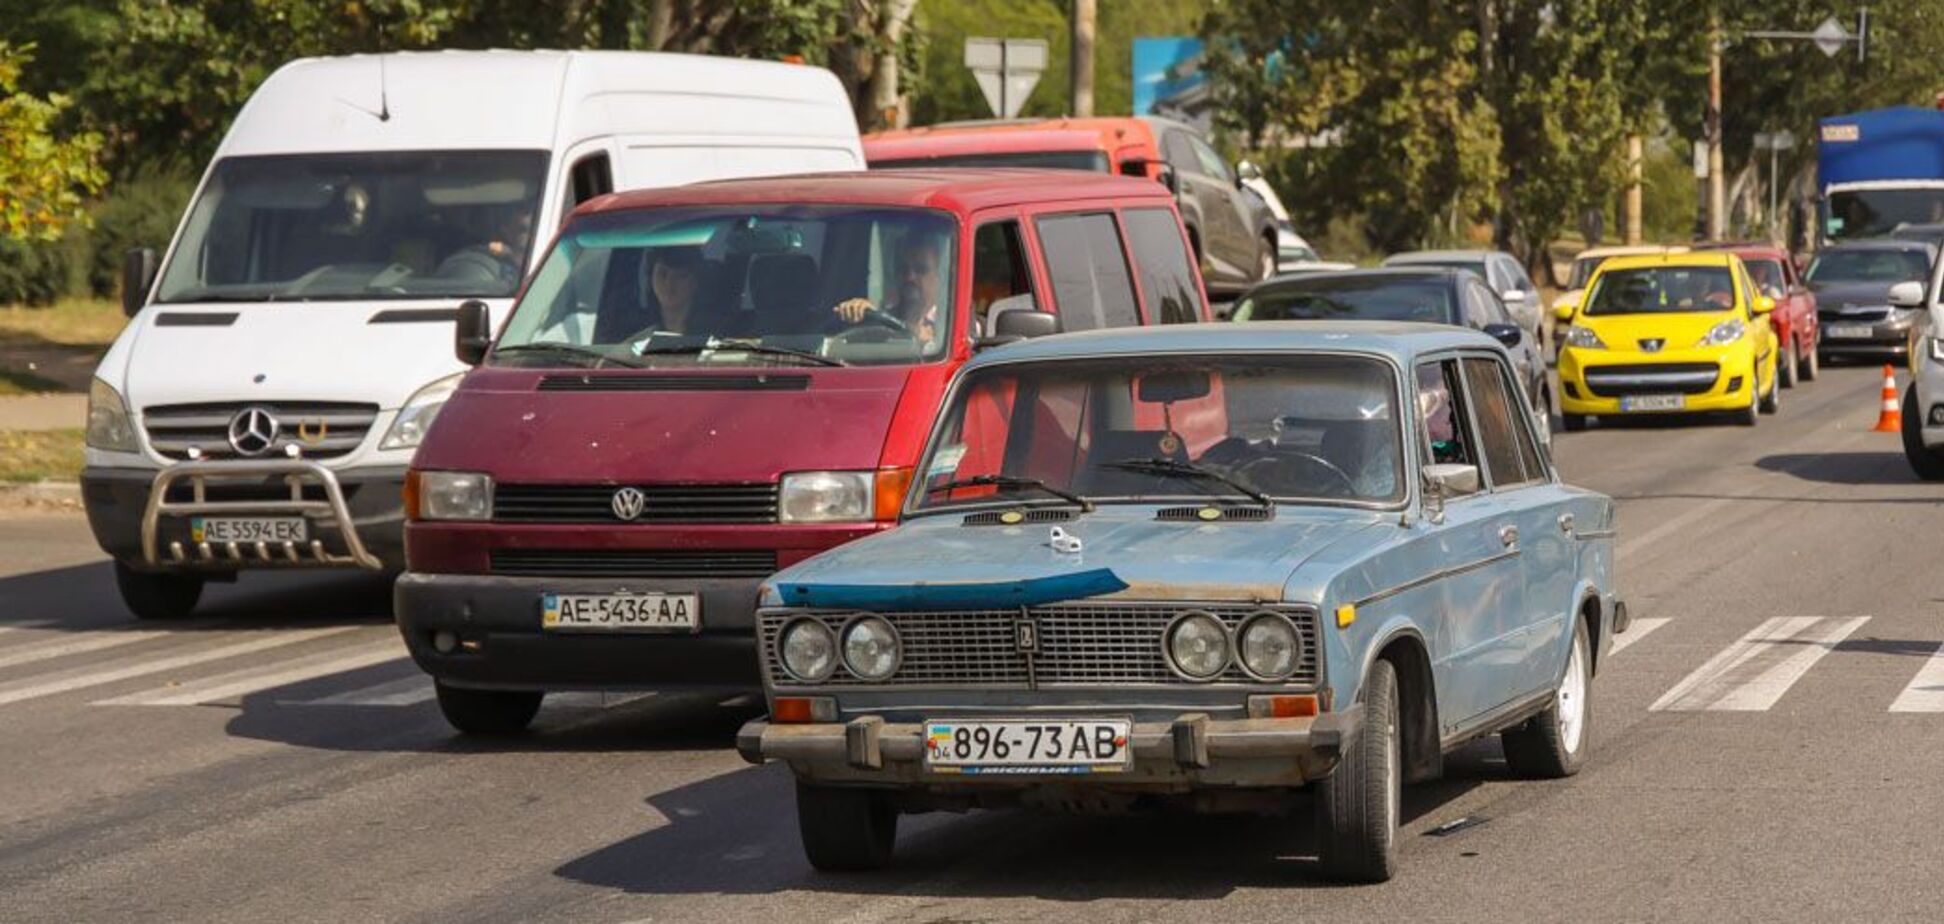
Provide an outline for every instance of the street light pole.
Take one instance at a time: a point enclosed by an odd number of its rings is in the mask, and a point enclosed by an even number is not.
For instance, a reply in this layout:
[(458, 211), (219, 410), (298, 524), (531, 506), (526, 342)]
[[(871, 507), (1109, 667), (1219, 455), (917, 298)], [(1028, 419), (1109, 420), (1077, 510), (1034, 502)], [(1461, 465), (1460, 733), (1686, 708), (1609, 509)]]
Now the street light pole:
[(1708, 153), (1707, 204), (1707, 237), (1711, 240), (1721, 240), (1726, 234), (1726, 194), (1723, 174), (1724, 166), (1722, 151), (1722, 39), (1718, 15), (1711, 16), (1709, 39), (1709, 93), (1705, 133), (1709, 147)]

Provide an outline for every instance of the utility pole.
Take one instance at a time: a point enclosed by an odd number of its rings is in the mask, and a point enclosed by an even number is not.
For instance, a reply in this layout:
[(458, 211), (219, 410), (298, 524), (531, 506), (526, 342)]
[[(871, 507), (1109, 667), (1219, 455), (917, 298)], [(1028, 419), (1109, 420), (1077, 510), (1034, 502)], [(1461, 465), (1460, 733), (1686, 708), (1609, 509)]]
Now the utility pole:
[(1722, 37), (1718, 13), (1711, 16), (1709, 34), (1709, 97), (1707, 110), (1705, 135), (1708, 141), (1707, 214), (1707, 237), (1711, 240), (1721, 240), (1726, 234), (1726, 196), (1722, 147), (1723, 134), (1722, 121)]
[(1643, 236), (1643, 178), (1644, 144), (1642, 135), (1635, 133), (1628, 136), (1626, 160), (1628, 183), (1625, 194), (1622, 224), (1622, 233), (1625, 244), (1635, 247), (1641, 243)]
[(1094, 113), (1094, 52), (1096, 29), (1096, 0), (1071, 0), (1070, 83), (1070, 111), (1074, 117), (1091, 117)]

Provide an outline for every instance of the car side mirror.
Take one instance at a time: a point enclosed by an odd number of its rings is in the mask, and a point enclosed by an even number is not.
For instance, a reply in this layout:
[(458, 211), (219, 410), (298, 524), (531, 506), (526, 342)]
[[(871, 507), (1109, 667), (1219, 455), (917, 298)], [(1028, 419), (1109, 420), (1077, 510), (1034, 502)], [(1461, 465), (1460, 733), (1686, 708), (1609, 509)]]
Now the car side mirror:
[(158, 267), (158, 259), (155, 249), (143, 247), (127, 250), (124, 255), (121, 283), (122, 289), (121, 295), (124, 314), (132, 318), (140, 311), (156, 278)]
[(1261, 170), (1249, 160), (1243, 160), (1236, 164), (1235, 171), (1239, 181), (1252, 181), (1262, 179)]
[(1495, 338), (1505, 346), (1509, 348), (1517, 346), (1522, 342), (1523, 332), (1517, 325), (1509, 324), (1488, 324), (1483, 328), (1483, 332)]
[(1554, 303), (1553, 312), (1555, 320), (1562, 322), (1570, 322), (1577, 312), (1578, 306), (1578, 299), (1562, 299)]
[(1432, 523), (1442, 523), (1444, 516), (1444, 504), (1446, 500), (1476, 493), (1481, 489), (1482, 483), (1479, 468), (1474, 465), (1444, 463), (1424, 466), (1422, 470), (1427, 516)]
[(1776, 301), (1773, 297), (1766, 295), (1758, 295), (1753, 301), (1752, 307), (1755, 315), (1764, 315), (1773, 312), (1776, 307)]
[(1177, 196), (1180, 196), (1180, 181), (1178, 172), (1172, 165), (1163, 165), (1157, 178), (1169, 191)]
[(995, 300), (988, 309), (987, 318), (988, 333), (974, 344), (976, 348), (982, 349), (1060, 332), (1060, 322), (1056, 315), (1039, 310), (1030, 292)]
[(468, 300), (459, 306), (456, 321), (454, 347), (455, 355), (459, 361), (469, 366), (476, 366), (483, 362), (492, 341), (492, 332), (489, 306), (484, 301)]
[(1526, 301), (1527, 295), (1523, 290), (1513, 289), (1500, 294), (1501, 300), (1508, 305), (1521, 305)]
[(1912, 280), (1897, 283), (1889, 289), (1887, 301), (1893, 306), (1901, 308), (1917, 308), (1923, 306), (1925, 293), (1924, 283)]

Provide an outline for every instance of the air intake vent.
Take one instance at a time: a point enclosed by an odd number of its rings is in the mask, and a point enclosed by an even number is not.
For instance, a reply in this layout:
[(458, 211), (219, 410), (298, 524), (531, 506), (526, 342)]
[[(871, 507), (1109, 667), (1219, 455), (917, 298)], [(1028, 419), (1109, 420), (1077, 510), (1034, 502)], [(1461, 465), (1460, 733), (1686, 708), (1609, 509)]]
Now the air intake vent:
[(810, 377), (801, 375), (728, 375), (700, 374), (591, 374), (549, 375), (541, 378), (538, 391), (581, 392), (682, 392), (705, 391), (802, 391), (808, 388)]
[(1273, 518), (1274, 509), (1257, 506), (1198, 506), (1164, 508), (1156, 512), (1156, 519), (1164, 521), (1265, 521)]
[(1072, 509), (1045, 509), (992, 511), (969, 514), (964, 518), (962, 526), (974, 526), (1036, 524), (1063, 522), (1071, 521), (1076, 514)]

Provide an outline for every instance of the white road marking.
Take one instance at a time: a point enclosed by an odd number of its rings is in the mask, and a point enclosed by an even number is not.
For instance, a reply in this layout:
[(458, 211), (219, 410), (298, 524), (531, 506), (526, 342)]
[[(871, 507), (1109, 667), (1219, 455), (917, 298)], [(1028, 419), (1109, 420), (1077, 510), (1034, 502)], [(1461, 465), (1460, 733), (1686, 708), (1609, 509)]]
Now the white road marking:
[(302, 630), (261, 631), (256, 637), (226, 645), (160, 658), (125, 658), (102, 665), (94, 665), (31, 677), (0, 684), (0, 705), (63, 693), (297, 643), (357, 630), (356, 625)]
[(1613, 637), (1609, 654), (1616, 654), (1638, 642), (1648, 634), (1670, 622), (1670, 618), (1635, 618), (1631, 623), (1627, 631)]
[(188, 633), (155, 630), (97, 630), (24, 645), (0, 651), (0, 668), (99, 650), (164, 637), (185, 637)]
[(401, 640), (393, 633), (387, 632), (384, 637), (371, 640), (347, 649), (334, 649), (267, 664), (260, 664), (183, 684), (173, 684), (95, 702), (93, 705), (175, 706), (211, 703), (333, 674), (342, 673), (404, 658), (407, 654)]
[[(1769, 708), (1822, 657), (1870, 618), (1866, 617), (1827, 620), (1817, 617), (1775, 617), (1769, 618), (1703, 664), (1650, 706), (1650, 711), (1689, 711), (1708, 710), (1763, 711)], [(1743, 668), (1752, 663), (1758, 672), (1751, 678)]]
[(1944, 712), (1944, 645), (1940, 645), (1938, 649), (1924, 664), (1888, 709), (1891, 712), (1920, 712), (1933, 713)]
[(573, 691), (549, 694), (543, 701), (543, 708), (560, 709), (600, 709), (613, 708), (653, 696), (654, 692), (623, 692)]
[(376, 707), (396, 707), (417, 705), (434, 699), (435, 691), (429, 675), (415, 674), (411, 676), (338, 693), (312, 700), (283, 701), (287, 704), (306, 705)]

